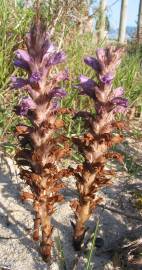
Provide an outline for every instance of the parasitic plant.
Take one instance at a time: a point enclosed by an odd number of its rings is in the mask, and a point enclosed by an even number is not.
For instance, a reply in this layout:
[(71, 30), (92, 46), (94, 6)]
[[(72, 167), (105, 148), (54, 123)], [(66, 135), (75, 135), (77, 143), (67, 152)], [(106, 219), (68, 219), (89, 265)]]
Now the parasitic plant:
[(23, 69), (27, 74), (27, 78), (12, 77), (12, 87), (16, 89), (22, 88), (26, 93), (26, 95), (15, 109), (16, 113), (27, 119), (27, 124), (17, 124), (15, 133), (19, 141), (19, 148), (16, 153), (15, 157), (17, 163), (20, 168), (20, 176), (30, 187), (31, 192), (23, 192), (21, 196), (23, 200), (32, 199), (35, 218), (34, 219), (34, 231), (33, 236), (34, 240), (40, 240), (39, 231), (41, 230), (40, 252), (45, 262), (51, 255), (51, 249), (53, 242), (51, 238), (53, 227), (51, 223), (51, 217), (55, 209), (55, 204), (62, 201), (63, 197), (59, 191), (63, 188), (63, 184), (61, 178), (69, 174), (69, 170), (65, 169), (60, 170), (57, 166), (59, 160), (63, 157), (69, 155), (70, 151), (69, 144), (65, 136), (60, 133), (61, 129), (64, 125), (64, 122), (58, 116), (68, 111), (69, 110), (59, 108), (59, 100), (66, 95), (66, 91), (60, 86), (60, 82), (68, 79), (68, 72), (65, 70), (56, 74), (54, 66), (65, 61), (65, 53), (58, 51), (50, 41), (45, 25), (38, 16), (37, 17), (30, 31), (27, 35), (25, 41), (27, 50), (19, 49), (15, 52), (16, 56), (14, 62), (15, 66)]
[(96, 115), (95, 116), (89, 112), (85, 111), (81, 111), (76, 114), (75, 117), (81, 117), (84, 119), (89, 131), (80, 137), (74, 137), (73, 141), (78, 148), (78, 151), (83, 155), (84, 159), (83, 164), (78, 166), (74, 171), (74, 174), (77, 180), (77, 188), (79, 195), (79, 199), (73, 200), (71, 206), (75, 213), (75, 224), (72, 222), (74, 230), (74, 245), (77, 251), (81, 248), (81, 244), (84, 238), (86, 230), (85, 225), (97, 205), (103, 199), (96, 195), (99, 189), (111, 183), (110, 182), (111, 176), (114, 175), (114, 170), (107, 168), (107, 160), (113, 158), (123, 162), (123, 157), (118, 153), (111, 150), (112, 146), (123, 141), (123, 136), (116, 133), (117, 130), (125, 127), (124, 121), (117, 121), (115, 117), (117, 113), (122, 113), (127, 110), (128, 100), (122, 97), (124, 92), (122, 88), (113, 89), (112, 83), (115, 76), (116, 70), (120, 63), (123, 50), (122, 48), (109, 47), (105, 49), (101, 48), (96, 50), (96, 58), (92, 57), (86, 57), (84, 60), (87, 65), (94, 69), (96, 73), (97, 80), (95, 81), (82, 75), (80, 77), (80, 83), (78, 86), (80, 94), (85, 94), (94, 100)]

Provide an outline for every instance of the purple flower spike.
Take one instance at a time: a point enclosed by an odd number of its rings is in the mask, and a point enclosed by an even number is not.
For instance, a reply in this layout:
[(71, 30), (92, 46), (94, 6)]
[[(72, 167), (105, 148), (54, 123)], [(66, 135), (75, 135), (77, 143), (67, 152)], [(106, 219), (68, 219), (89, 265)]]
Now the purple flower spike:
[(29, 63), (31, 59), (27, 51), (20, 49), (18, 49), (15, 53), (17, 58)]
[(84, 94), (82, 93), (86, 94), (91, 97), (94, 98), (95, 98), (95, 86), (97, 85), (95, 81), (91, 79), (90, 79), (87, 77), (83, 75), (80, 75), (79, 80), (80, 78), (80, 86), (82, 87), (83, 91), (83, 93), (82, 92), (79, 93)]
[(11, 86), (11, 87), (17, 89), (21, 88), (27, 85), (28, 84), (28, 80), (20, 78), (18, 78), (14, 76), (11, 78), (11, 83), (12, 81)]
[(112, 81), (114, 77), (113, 74), (109, 73), (106, 74), (102, 76), (100, 76), (100, 79), (103, 84), (110, 84)]
[(50, 59), (48, 63), (48, 65), (54, 65), (64, 62), (66, 58), (66, 56), (64, 52), (57, 52), (59, 53), (55, 53)]
[(34, 102), (31, 98), (27, 96), (28, 97), (23, 97), (23, 99), (21, 101), (19, 106), (18, 107), (18, 114), (22, 116), (26, 116), (28, 112), (29, 109), (34, 109), (36, 106)]
[[(65, 60), (65, 52), (59, 52), (50, 42), (49, 34), (47, 32), (46, 22), (40, 17), (40, 2), (36, 8), (38, 15), (33, 21), (33, 23), (29, 33), (27, 34), (26, 43), (27, 52), (23, 50), (17, 50), (15, 60), (15, 66), (22, 68), (26, 71), (23, 75), (25, 79), (15, 77), (12, 79), (13, 83), (13, 87), (17, 88), (25, 86), (25, 89), (28, 96), (21, 99), (17, 106), (14, 107), (14, 112), (23, 118), (27, 118), (28, 122), (18, 124), (16, 127), (15, 134), (19, 141), (19, 148), (16, 152), (15, 158), (17, 163), (22, 170), (21, 178), (31, 180), (26, 182), (31, 186), (31, 194), (28, 193), (23, 197), (28, 198), (33, 198), (33, 205), (35, 205), (42, 200), (43, 195), (45, 193), (43, 209), (37, 208), (37, 212), (35, 212), (34, 227), (36, 226), (37, 216), (40, 216), (38, 220), (41, 226), (39, 233), (43, 236), (40, 242), (41, 246), (40, 252), (43, 259), (49, 259), (53, 253), (51, 253), (52, 243), (51, 236), (53, 227), (49, 219), (55, 209), (55, 204), (63, 199), (59, 192), (63, 185), (59, 183), (62, 174), (66, 175), (69, 171), (58, 170), (58, 161), (68, 155), (69, 155), (70, 149), (69, 143), (67, 143), (64, 134), (61, 130), (65, 123), (60, 119), (58, 119), (59, 115), (66, 113), (72, 113), (72, 111), (65, 108), (59, 110), (61, 99), (66, 96), (66, 92), (58, 82), (68, 79), (68, 73), (66, 70), (63, 72), (58, 72), (54, 65), (61, 63)], [(38, 231), (33, 236), (34, 240), (38, 240)], [(47, 232), (43, 229), (48, 222), (48, 230)], [(63, 143), (63, 151), (60, 146), (59, 142)], [(59, 171), (60, 176), (56, 174)], [(36, 185), (34, 181), (38, 182)]]
[(13, 62), (13, 63), (15, 67), (19, 67), (27, 71), (31, 70), (30, 69), (29, 64), (25, 61), (21, 59), (15, 59)]
[(101, 64), (99, 62), (96, 58), (92, 57), (89, 57), (89, 56), (85, 58), (84, 59), (85, 64), (86, 64), (91, 67), (97, 72), (99, 72), (97, 73), (101, 72), (102, 68)]

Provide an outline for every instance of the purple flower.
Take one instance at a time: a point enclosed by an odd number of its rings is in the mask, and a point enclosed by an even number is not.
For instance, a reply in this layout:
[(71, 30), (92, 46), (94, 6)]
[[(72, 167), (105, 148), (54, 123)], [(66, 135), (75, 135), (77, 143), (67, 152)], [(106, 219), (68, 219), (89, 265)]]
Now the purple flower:
[(66, 91), (62, 88), (57, 88), (59, 87), (53, 89), (49, 92), (48, 96), (51, 98), (57, 97), (58, 98), (62, 98), (67, 95)]
[(102, 48), (98, 48), (96, 51), (96, 54), (98, 61), (104, 64), (104, 63), (106, 59), (106, 49)]
[(27, 71), (31, 70), (30, 69), (30, 68), (29, 64), (25, 61), (21, 59), (15, 59), (13, 62), (13, 63), (15, 67), (19, 67)]
[(49, 60), (47, 64), (48, 66), (53, 65), (54, 65), (64, 62), (66, 58), (66, 56), (64, 52), (57, 52), (59, 53), (54, 53)]
[(112, 102), (113, 104), (118, 105), (124, 107), (128, 107), (128, 100), (124, 98), (118, 97), (117, 97), (113, 99)]
[(112, 81), (114, 77), (113, 74), (109, 73), (106, 74), (101, 76), (100, 75), (100, 79), (103, 84), (110, 84)]
[(124, 98), (118, 97), (117, 97), (113, 99), (112, 100), (111, 102), (115, 105), (116, 105), (114, 109), (113, 108), (113, 112), (117, 113), (121, 113), (126, 112), (128, 105), (128, 100)]
[(23, 87), (27, 85), (28, 84), (28, 80), (21, 78), (13, 76), (11, 79), (12, 84), (11, 82), (12, 89), (13, 88), (18, 89)]
[(124, 93), (124, 89), (121, 87), (117, 87), (119, 88), (114, 89), (112, 94), (112, 98), (114, 98), (121, 97)]
[(62, 72), (58, 73), (56, 77), (55, 78), (56, 82), (59, 82), (63, 80), (63, 81), (68, 80), (69, 80), (69, 74), (67, 69), (66, 69)]
[(17, 58), (24, 61), (28, 63), (31, 61), (31, 58), (27, 51), (20, 49), (18, 49), (15, 53)]
[(102, 71), (102, 67), (98, 60), (96, 58), (88, 56), (89, 57), (85, 57), (84, 60), (84, 62), (89, 66), (93, 68), (97, 73), (98, 71), (98, 73)]
[(47, 64), (47, 63), (52, 55), (55, 53), (55, 48), (53, 44), (50, 44), (49, 47), (47, 46), (44, 53), (43, 52), (42, 62), (43, 64)]
[(51, 43), (50, 42), (49, 38), (47, 38), (44, 42), (43, 47), (42, 45), (42, 50), (43, 56), (47, 54), (47, 53), (50, 54), (48, 53), (53, 53), (55, 50), (55, 48), (53, 44)]
[(51, 111), (54, 111), (58, 109), (59, 107), (59, 102), (58, 98), (53, 98), (51, 104)]
[(116, 106), (113, 110), (114, 113), (124, 113), (128, 110), (126, 109), (128, 108), (120, 106)]
[(41, 79), (41, 74), (38, 72), (33, 72), (29, 78), (28, 82), (29, 80), (29, 83), (33, 89), (39, 89), (39, 82)]
[(23, 99), (21, 101), (19, 106), (18, 107), (17, 113), (22, 116), (26, 116), (28, 112), (29, 109), (35, 109), (36, 106), (34, 102), (31, 97), (25, 96), (27, 97), (23, 97)]
[(51, 43), (50, 42), (49, 46), (46, 47), (46, 53), (50, 54), (55, 52), (55, 46)]
[(79, 93), (82, 94), (84, 94), (82, 93), (86, 94), (91, 97), (95, 99), (95, 86), (97, 86), (96, 82), (94, 80), (90, 79), (87, 77), (83, 75), (80, 75), (79, 79), (80, 81), (79, 87), (80, 85), (83, 90), (84, 91)]

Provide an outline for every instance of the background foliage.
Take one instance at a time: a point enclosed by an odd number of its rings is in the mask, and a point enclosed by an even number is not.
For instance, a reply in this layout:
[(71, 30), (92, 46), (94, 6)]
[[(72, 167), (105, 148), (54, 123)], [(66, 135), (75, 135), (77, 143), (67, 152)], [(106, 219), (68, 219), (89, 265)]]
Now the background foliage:
[[(82, 74), (89, 76), (91, 71), (83, 62), (83, 57), (87, 55), (95, 55), (96, 46), (102, 46), (102, 44), (96, 44), (95, 34), (85, 31), (84, 30), (84, 25), (89, 21), (88, 8), (89, 4), (85, 1), (76, 0), (72, 1), (52, 0), (43, 4), (42, 9), (42, 13), (48, 24), (48, 29), (52, 36), (52, 39), (58, 44), (59, 48), (63, 48), (68, 57), (66, 66), (68, 67), (70, 75), (70, 81), (66, 85), (68, 93), (67, 97), (61, 105), (78, 110), (82, 110), (88, 107), (94, 110), (88, 98), (84, 96), (80, 97), (74, 87), (78, 82), (78, 76)], [(22, 48), (24, 45), (24, 36), (28, 29), (33, 19), (34, 13), (32, 7), (26, 8), (21, 1), (7, 0), (0, 0), (0, 132), (1, 140), (0, 145), (5, 151), (13, 152), (15, 144), (14, 137), (12, 134), (15, 124), (19, 122), (19, 118), (15, 116), (13, 110), (14, 106), (18, 101), (20, 96), (25, 95), (21, 90), (17, 95), (16, 91), (10, 89), (10, 79), (12, 75), (17, 75), (18, 71), (13, 66), (14, 51), (18, 48)], [(127, 96), (131, 105), (137, 105), (139, 110), (141, 110), (140, 102), (141, 100), (141, 89), (142, 79), (140, 66), (142, 53), (141, 47), (137, 47), (136, 44), (130, 44), (126, 50), (126, 54), (118, 71), (115, 83), (115, 87), (122, 85), (125, 88)], [(67, 132), (69, 136), (76, 133), (78, 134), (83, 131), (83, 126), (81, 120), (78, 120), (77, 125), (73, 124), (70, 118), (66, 117)]]

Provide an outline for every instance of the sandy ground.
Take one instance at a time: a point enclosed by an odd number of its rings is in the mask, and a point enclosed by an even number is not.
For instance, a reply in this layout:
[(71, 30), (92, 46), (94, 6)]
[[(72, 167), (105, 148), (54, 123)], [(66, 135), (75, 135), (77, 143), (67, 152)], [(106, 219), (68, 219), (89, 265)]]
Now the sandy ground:
[[(43, 270), (47, 269), (56, 270), (70, 270), (74, 269), (79, 270), (86, 270), (85, 263), (86, 252), (79, 254), (80, 257), (77, 266), (73, 268), (77, 255), (74, 251), (72, 245), (72, 228), (70, 224), (70, 220), (73, 220), (73, 213), (69, 205), (69, 201), (76, 196), (75, 187), (75, 180), (71, 177), (65, 180), (67, 184), (67, 189), (63, 192), (65, 196), (65, 203), (57, 207), (57, 211), (53, 217), (54, 232), (53, 237), (55, 242), (55, 246), (57, 247), (57, 241), (60, 238), (65, 258), (66, 268), (60, 265), (60, 255), (56, 248), (53, 250), (53, 255), (52, 264), (50, 265), (43, 262), (38, 252), (38, 244), (32, 240), (33, 215), (31, 205), (28, 203), (22, 204), (19, 197), (20, 191), (26, 186), (18, 176), (17, 169), (10, 157), (5, 157), (1, 152), (0, 157), (1, 168), (0, 175), (0, 270)], [(112, 253), (108, 251), (117, 250), (118, 244), (121, 244), (121, 240), (127, 237), (131, 239), (142, 236), (142, 222), (116, 213), (100, 207), (98, 207), (92, 217), (87, 224), (89, 228), (88, 235), (90, 235), (95, 229), (96, 222), (99, 217), (99, 229), (97, 235), (105, 240), (103, 247), (97, 249), (92, 260), (92, 269), (99, 270), (105, 270), (122, 269), (120, 265), (117, 269), (113, 266)], [(116, 178), (113, 181), (113, 185), (102, 190), (101, 195), (104, 199), (103, 204), (129, 214), (133, 214), (139, 217), (142, 217), (142, 212), (135, 207), (135, 200), (133, 195), (133, 191), (142, 190), (142, 169), (140, 172), (140, 164), (142, 149), (142, 142), (138, 142), (132, 137), (127, 139), (125, 146), (121, 145), (120, 150), (127, 153), (132, 158), (130, 159), (131, 173), (127, 173), (122, 166), (117, 166), (118, 173)], [(115, 163), (110, 165), (115, 167), (116, 167)]]

